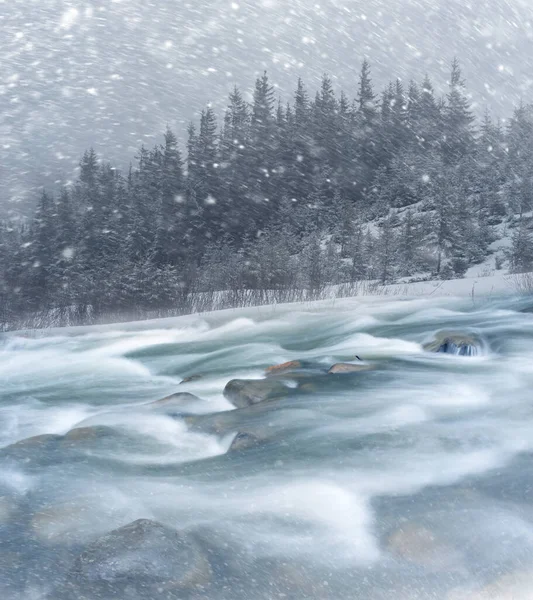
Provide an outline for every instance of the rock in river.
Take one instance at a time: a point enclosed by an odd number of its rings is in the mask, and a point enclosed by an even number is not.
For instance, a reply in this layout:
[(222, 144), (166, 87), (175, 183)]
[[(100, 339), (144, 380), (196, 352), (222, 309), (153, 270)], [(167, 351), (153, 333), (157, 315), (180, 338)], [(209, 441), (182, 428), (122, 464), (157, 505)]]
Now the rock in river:
[(407, 523), (389, 535), (387, 545), (390, 552), (399, 558), (435, 570), (451, 570), (455, 565), (464, 563), (462, 556), (457, 550), (442, 540), (432, 531), (415, 523)]
[(192, 404), (201, 401), (199, 397), (189, 393), (176, 393), (162, 399), (152, 402), (148, 405), (157, 408), (164, 408), (166, 409), (181, 408), (184, 406)]
[(246, 432), (239, 432), (233, 441), (228, 451), (229, 452), (240, 452), (249, 448), (255, 447), (260, 444), (262, 440), (252, 433)]
[(281, 398), (287, 395), (289, 391), (288, 387), (277, 381), (261, 380), (232, 380), (225, 386), (224, 393), (225, 398), (238, 408), (242, 408), (256, 404), (268, 400)]
[(291, 361), (278, 365), (272, 366), (266, 369), (266, 373), (267, 377), (270, 376), (282, 374), (292, 371), (296, 369), (301, 369), (303, 366), (300, 361), (294, 360), (296, 361)]
[(332, 366), (328, 372), (328, 374), (345, 374), (361, 372), (367, 371), (373, 368), (371, 365), (361, 363), (357, 364), (347, 363), (339, 363)]
[(480, 347), (479, 340), (473, 336), (459, 333), (443, 331), (437, 334), (432, 342), (424, 345), (424, 349), (431, 352), (450, 354), (460, 356), (475, 356), (479, 353)]
[(208, 584), (211, 578), (211, 568), (207, 559), (196, 542), (188, 536), (162, 524), (148, 519), (142, 519), (110, 532), (90, 544), (74, 562), (67, 576), (66, 581), (58, 592), (58, 597), (70, 600), (93, 600), (107, 598), (146, 600), (157, 598), (180, 599), (183, 593)]
[(193, 374), (183, 379), (180, 383), (180, 385), (197, 381), (203, 378), (203, 375), (199, 374)]

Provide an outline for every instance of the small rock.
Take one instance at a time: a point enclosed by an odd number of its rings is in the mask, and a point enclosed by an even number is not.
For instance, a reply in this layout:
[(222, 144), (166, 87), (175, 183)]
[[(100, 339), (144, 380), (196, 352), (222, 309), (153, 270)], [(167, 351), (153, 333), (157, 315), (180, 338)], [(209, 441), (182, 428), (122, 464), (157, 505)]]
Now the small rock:
[(81, 427), (70, 430), (63, 438), (62, 443), (73, 444), (87, 441), (91, 442), (101, 438), (113, 435), (115, 432), (111, 427), (103, 426), (89, 426), (87, 427)]
[(245, 432), (239, 432), (233, 441), (230, 447), (228, 452), (239, 452), (258, 445), (261, 441), (258, 437), (251, 433)]
[(424, 349), (430, 352), (450, 354), (458, 356), (475, 356), (479, 354), (480, 344), (479, 340), (472, 336), (466, 335), (460, 333), (446, 332), (440, 332), (435, 336), (435, 340), (429, 343), (424, 345)]
[(236, 410), (200, 415), (192, 415), (185, 417), (184, 421), (191, 430), (194, 431), (222, 436), (237, 432), (249, 434), (262, 441), (270, 438), (272, 434), (272, 428), (270, 422), (265, 418), (271, 407), (268, 403), (258, 404)]
[(270, 367), (266, 369), (266, 376), (278, 375), (289, 372), (295, 369), (299, 369), (303, 367), (302, 363), (299, 361), (290, 361), (282, 364)]
[(199, 374), (194, 374), (192, 375), (187, 377), (183, 379), (180, 383), (180, 385), (197, 381), (203, 378), (203, 375)]
[(313, 393), (317, 391), (318, 391), (318, 386), (314, 383), (310, 382), (306, 382), (298, 385), (298, 390), (305, 393)]
[(4, 448), (4, 450), (12, 450), (31, 449), (33, 450), (40, 447), (44, 447), (52, 445), (61, 440), (63, 436), (55, 434), (45, 434), (41, 435), (35, 436), (21, 440)]
[(388, 548), (390, 552), (403, 559), (420, 565), (438, 570), (445, 570), (450, 568), (455, 564), (461, 562), (459, 554), (456, 550), (446, 543), (440, 540), (433, 532), (426, 528), (415, 523), (411, 523), (403, 526), (390, 535), (387, 541)]
[(238, 408), (242, 408), (268, 400), (281, 398), (287, 395), (289, 391), (288, 387), (277, 381), (261, 380), (232, 380), (226, 386), (224, 390), (224, 395), (232, 404)]
[(32, 466), (51, 464), (57, 460), (58, 450), (63, 436), (52, 434), (45, 434), (21, 440), (0, 450), (0, 457), (12, 460), (23, 461), (27, 464)]
[(347, 374), (351, 373), (362, 372), (372, 370), (373, 366), (365, 364), (339, 363), (334, 365), (329, 369), (328, 374)]
[(137, 598), (145, 600), (151, 600), (155, 598), (182, 598), (181, 594), (208, 584), (211, 578), (211, 566), (195, 541), (187, 535), (152, 520), (142, 519), (110, 532), (90, 544), (74, 562), (58, 595), (67, 600), (113, 598)]
[(178, 408), (191, 403), (201, 401), (201, 399), (193, 394), (187, 393), (176, 393), (159, 400), (150, 403), (150, 406), (158, 407), (173, 408)]

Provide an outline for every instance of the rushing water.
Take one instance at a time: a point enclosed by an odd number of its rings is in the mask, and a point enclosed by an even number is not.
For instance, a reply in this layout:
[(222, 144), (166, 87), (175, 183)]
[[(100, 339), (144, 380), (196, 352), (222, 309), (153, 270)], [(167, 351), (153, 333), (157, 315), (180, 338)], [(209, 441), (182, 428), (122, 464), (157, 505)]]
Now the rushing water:
[[(207, 559), (207, 575), (201, 585), (170, 592), (166, 588), (143, 596), (133, 584), (120, 598), (288, 599), (533, 599), (533, 323), (532, 304), (522, 299), (480, 303), (449, 299), (378, 299), (301, 307), (252, 309), (138, 324), (6, 335), (0, 341), (0, 599), (60, 598), (59, 586), (84, 548), (108, 532), (140, 519), (151, 519), (190, 535)], [(261, 378), (266, 366), (301, 358), (325, 367), (357, 356), (374, 365), (374, 370), (350, 375), (314, 377), (283, 399), (211, 417), (200, 416), (234, 409), (221, 393), (232, 378)], [(443, 329), (475, 334), (484, 345), (478, 357), (425, 353), (422, 345)], [(178, 409), (152, 403), (176, 391), (190, 392), (201, 398)], [(245, 431), (260, 437), (262, 443), (239, 451), (228, 451), (236, 433)], [(96, 426), (77, 436), (38, 438), (22, 445), (13, 443), (44, 434), (63, 436), (75, 428)], [(107, 600), (88, 586), (81, 598)], [(178, 386), (182, 378), (201, 373), (201, 380)]]

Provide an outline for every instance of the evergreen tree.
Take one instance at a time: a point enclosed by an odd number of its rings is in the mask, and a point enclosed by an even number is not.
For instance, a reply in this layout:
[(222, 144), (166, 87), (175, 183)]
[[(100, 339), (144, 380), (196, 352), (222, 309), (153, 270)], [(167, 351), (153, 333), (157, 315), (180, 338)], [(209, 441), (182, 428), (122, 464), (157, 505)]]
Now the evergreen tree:
[(517, 273), (523, 273), (533, 270), (533, 236), (530, 230), (528, 229), (526, 219), (520, 218), (518, 225), (515, 230), (512, 237), (512, 245), (509, 258), (512, 272)]
[(473, 151), (475, 141), (473, 127), (474, 118), (469, 101), (466, 94), (465, 86), (458, 60), (454, 59), (453, 63), (448, 96), (444, 114), (442, 148), (443, 157), (448, 164), (456, 164), (464, 157)]
[(165, 136), (165, 143), (163, 152), (162, 167), (161, 201), (157, 223), (157, 228), (155, 240), (154, 257), (155, 264), (160, 268), (172, 265), (176, 266), (180, 257), (180, 247), (183, 242), (182, 238), (185, 227), (185, 188), (183, 170), (183, 164), (176, 137), (171, 130), (167, 129)]

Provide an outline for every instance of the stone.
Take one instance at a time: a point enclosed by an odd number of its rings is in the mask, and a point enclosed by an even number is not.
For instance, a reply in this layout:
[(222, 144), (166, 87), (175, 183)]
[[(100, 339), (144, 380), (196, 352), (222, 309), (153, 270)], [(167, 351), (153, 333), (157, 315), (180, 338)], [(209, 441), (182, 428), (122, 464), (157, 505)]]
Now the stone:
[(249, 448), (257, 446), (261, 443), (261, 439), (252, 433), (246, 432), (239, 432), (233, 441), (228, 451), (229, 452), (240, 452)]
[(299, 383), (297, 390), (303, 393), (314, 393), (318, 391), (318, 387), (316, 383), (310, 382)]
[(197, 381), (203, 378), (204, 376), (200, 374), (194, 374), (192, 375), (187, 377), (183, 379), (180, 383), (180, 385)]
[(179, 408), (189, 404), (194, 403), (201, 401), (201, 399), (193, 394), (187, 393), (177, 393), (168, 396), (162, 399), (152, 402), (148, 405), (155, 407), (175, 408)]
[(79, 533), (82, 521), (87, 519), (87, 515), (91, 514), (93, 506), (90, 502), (85, 502), (79, 499), (73, 499), (65, 503), (43, 507), (37, 512), (32, 515), (30, 526), (30, 530), (34, 538), (46, 543), (53, 544), (60, 543), (67, 544), (78, 540), (70, 534), (72, 531)]
[(329, 369), (328, 374), (346, 374), (362, 372), (368, 371), (373, 369), (372, 365), (364, 364), (339, 363), (334, 365)]
[(301, 369), (303, 366), (300, 361), (291, 361), (278, 365), (272, 366), (266, 369), (265, 373), (267, 377), (274, 375), (284, 374), (291, 371), (295, 369)]
[(480, 344), (479, 340), (472, 336), (454, 332), (444, 332), (437, 333), (433, 341), (424, 345), (424, 349), (429, 352), (449, 354), (459, 356), (475, 356), (479, 354), (480, 348)]
[(146, 519), (140, 519), (128, 525), (112, 531), (93, 542), (76, 558), (57, 596), (66, 600), (94, 600), (102, 598), (125, 598), (139, 600), (152, 600), (156, 598), (181, 598), (183, 594), (203, 587), (209, 584), (212, 574), (210, 564), (197, 543), (192, 537), (155, 521)]
[(224, 393), (225, 398), (238, 408), (243, 408), (269, 400), (282, 398), (288, 394), (289, 388), (278, 381), (260, 380), (232, 380), (225, 386)]
[(20, 450), (29, 449), (34, 450), (40, 447), (46, 447), (50, 445), (53, 445), (61, 440), (63, 436), (54, 434), (45, 434), (41, 435), (35, 436), (21, 440), (4, 448), (3, 451), (14, 450)]
[(52, 434), (44, 434), (21, 440), (0, 450), (0, 457), (10, 460), (24, 461), (27, 464), (33, 466), (51, 464), (57, 460), (58, 450), (63, 436)]
[(409, 523), (404, 525), (389, 535), (387, 542), (387, 547), (391, 553), (404, 560), (429, 568), (436, 570), (445, 570), (450, 568), (461, 560), (458, 551), (442, 540), (430, 530), (423, 526), (413, 523)]
[(89, 426), (85, 427), (81, 427), (72, 429), (63, 437), (62, 442), (64, 444), (75, 444), (81, 442), (92, 442), (98, 439), (114, 435), (115, 431), (111, 427), (103, 426)]

